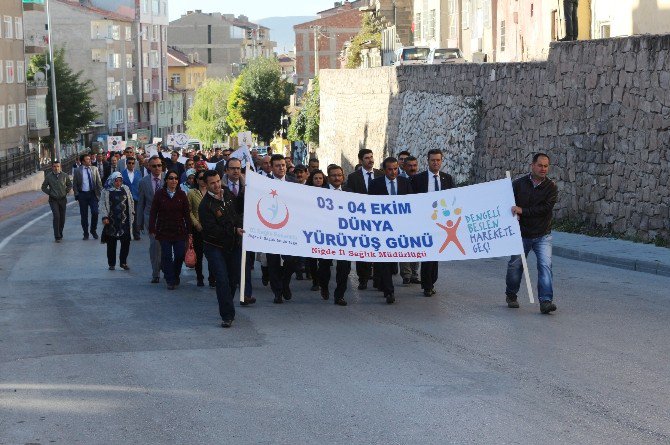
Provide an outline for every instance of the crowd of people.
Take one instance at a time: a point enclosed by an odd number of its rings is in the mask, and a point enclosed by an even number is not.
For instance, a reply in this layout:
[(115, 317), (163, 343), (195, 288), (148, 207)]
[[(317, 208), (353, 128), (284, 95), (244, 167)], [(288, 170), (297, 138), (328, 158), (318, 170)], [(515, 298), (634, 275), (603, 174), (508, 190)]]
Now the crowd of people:
[[(443, 171), (444, 165), (443, 152), (435, 148), (426, 154), (426, 171), (418, 172), (419, 160), (407, 151), (400, 152), (397, 157), (386, 157), (377, 170), (372, 150), (362, 148), (358, 154), (358, 165), (347, 175), (341, 166), (333, 164), (322, 170), (318, 159), (312, 157), (306, 165), (293, 165), (290, 157), (279, 154), (261, 156), (256, 150), (250, 150), (255, 169), (243, 168), (241, 160), (231, 156), (231, 150), (216, 149), (214, 153), (186, 152), (184, 163), (180, 162), (181, 153), (173, 150), (167, 158), (159, 147), (156, 155), (147, 156), (130, 147), (107, 158), (101, 154), (84, 153), (70, 176), (62, 171), (59, 162), (53, 162), (51, 171), (46, 174), (42, 190), (49, 195), (55, 241), (62, 242), (67, 196), (72, 190), (79, 205), (84, 240), (98, 239), (98, 218), (102, 221), (101, 242), (106, 244), (109, 270), (116, 269), (117, 247), (120, 243), (119, 266), (125, 270), (131, 269), (127, 262), (132, 238), (138, 242), (147, 233), (153, 285), (160, 283), (162, 274), (168, 290), (174, 290), (181, 285), (180, 278), (187, 252), (192, 253), (197, 287), (206, 286), (202, 260), (207, 259), (207, 280), (210, 288), (215, 288), (223, 327), (231, 327), (235, 316), (234, 296), (241, 283), (243, 220), (246, 175), (260, 174), (276, 180), (361, 194), (384, 195), (402, 195), (440, 191), (456, 187), (453, 178)], [(551, 259), (551, 231), (552, 211), (557, 199), (557, 186), (548, 178), (549, 156), (540, 152), (534, 156), (528, 173), (513, 182), (516, 204), (511, 211), (519, 217), (525, 254), (533, 250), (538, 260), (538, 287), (541, 313), (554, 312)], [(323, 300), (330, 299), (333, 260), (322, 258), (302, 258), (291, 255), (247, 252), (241, 306), (255, 304), (250, 272), (260, 262), (262, 284), (269, 287), (276, 305), (292, 299), (291, 278), (311, 280), (311, 291), (318, 292)], [(433, 261), (400, 263), (356, 261), (355, 270), (359, 290), (365, 290), (370, 285), (381, 292), (389, 305), (396, 301), (393, 275), (399, 274), (404, 286), (420, 285), (424, 296), (431, 297), (437, 293), (438, 263)], [(508, 263), (505, 294), (508, 307), (519, 308), (517, 296), (522, 276), (521, 256), (513, 256)], [(347, 306), (345, 297), (352, 266), (350, 261), (336, 260), (333, 304)]]

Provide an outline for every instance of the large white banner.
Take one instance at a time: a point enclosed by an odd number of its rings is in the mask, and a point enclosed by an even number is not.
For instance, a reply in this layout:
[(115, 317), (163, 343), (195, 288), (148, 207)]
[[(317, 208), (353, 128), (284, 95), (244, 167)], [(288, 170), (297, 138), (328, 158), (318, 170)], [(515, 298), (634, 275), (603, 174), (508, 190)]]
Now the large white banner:
[(485, 258), (521, 254), (523, 250), (519, 225), (510, 210), (515, 204), (511, 182), (507, 179), (437, 192), (411, 195), (381, 196), (363, 195), (307, 186), (270, 179), (263, 175), (247, 174), (244, 214), (244, 250), (297, 256), (380, 262), (445, 261)]

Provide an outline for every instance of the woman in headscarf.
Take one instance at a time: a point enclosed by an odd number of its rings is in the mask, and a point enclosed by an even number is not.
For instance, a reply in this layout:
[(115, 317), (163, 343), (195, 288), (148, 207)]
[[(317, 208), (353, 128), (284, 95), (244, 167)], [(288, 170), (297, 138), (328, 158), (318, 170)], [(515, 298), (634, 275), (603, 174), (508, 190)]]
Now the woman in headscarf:
[(149, 231), (161, 244), (161, 264), (167, 285), (167, 290), (174, 290), (180, 283), (180, 274), (185, 255), (186, 240), (191, 229), (190, 212), (187, 196), (179, 186), (179, 174), (174, 170), (169, 170), (165, 177), (165, 186), (155, 193), (150, 214)]
[(197, 188), (197, 183), (196, 185), (195, 178), (196, 170), (192, 168), (183, 173), (187, 178), (180, 184), (180, 188), (184, 191), (187, 195), (191, 189)]
[(129, 270), (127, 263), (132, 229), (135, 215), (134, 204), (131, 191), (123, 182), (122, 174), (118, 172), (112, 172), (109, 177), (101, 194), (99, 211), (104, 227), (102, 241), (107, 244), (107, 254), (109, 270), (114, 270), (116, 262), (116, 245), (120, 239), (121, 245), (119, 259), (121, 269)]

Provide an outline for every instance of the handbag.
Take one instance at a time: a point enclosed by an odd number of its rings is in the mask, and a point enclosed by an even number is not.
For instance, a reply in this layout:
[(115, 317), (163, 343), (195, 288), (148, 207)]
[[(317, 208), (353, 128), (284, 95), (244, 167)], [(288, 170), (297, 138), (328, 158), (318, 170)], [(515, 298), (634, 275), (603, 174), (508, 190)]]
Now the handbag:
[(185, 259), (184, 261), (187, 268), (194, 268), (197, 262), (196, 255), (193, 244), (193, 238), (192, 234), (188, 234), (188, 246), (185, 255)]
[(102, 231), (100, 238), (100, 240), (101, 244), (105, 244), (113, 238), (113, 229), (110, 222), (110, 224), (105, 224)]

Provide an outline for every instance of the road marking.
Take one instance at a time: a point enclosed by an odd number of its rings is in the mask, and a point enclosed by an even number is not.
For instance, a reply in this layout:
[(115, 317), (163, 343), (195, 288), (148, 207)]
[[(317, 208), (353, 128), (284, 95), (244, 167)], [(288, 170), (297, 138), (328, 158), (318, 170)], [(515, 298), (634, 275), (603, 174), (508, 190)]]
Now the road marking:
[[(48, 211), (50, 212), (45, 213), (29, 222), (8, 236), (0, 242), (0, 251), (15, 237), (40, 220), (52, 214), (52, 212)], [(73, 204), (78, 201), (73, 201), (69, 203), (66, 205), (69, 206)]]

